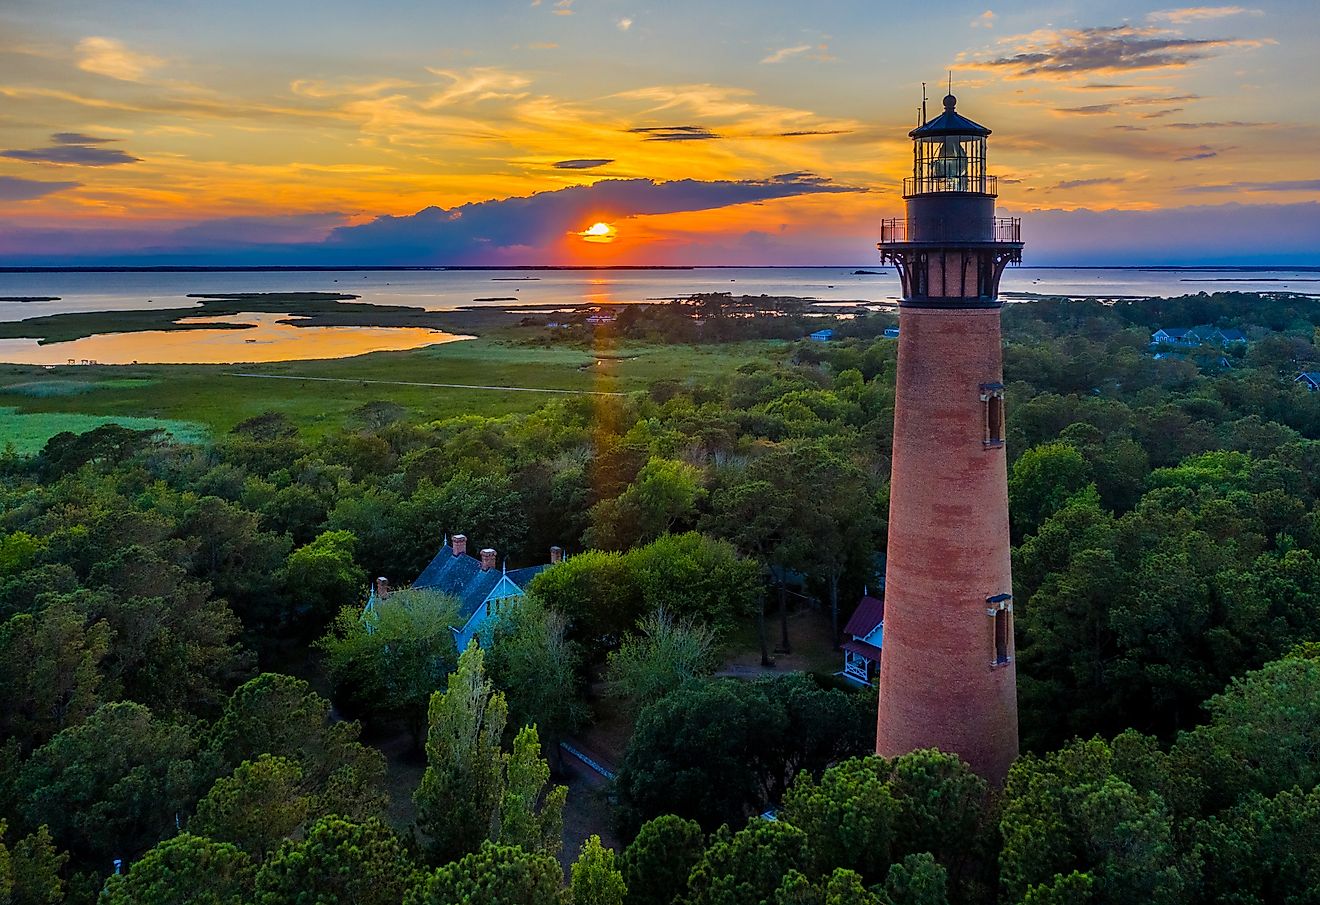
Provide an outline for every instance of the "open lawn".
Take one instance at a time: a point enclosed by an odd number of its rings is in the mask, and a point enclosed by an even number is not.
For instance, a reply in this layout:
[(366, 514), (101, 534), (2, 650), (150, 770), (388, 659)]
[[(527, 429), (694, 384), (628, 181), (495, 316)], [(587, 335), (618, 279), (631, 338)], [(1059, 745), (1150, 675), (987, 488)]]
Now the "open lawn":
[(200, 424), (183, 420), (84, 414), (65, 412), (20, 412), (12, 407), (0, 406), (0, 451), (11, 446), (19, 454), (28, 455), (40, 452), (50, 438), (62, 432), (83, 433), (107, 423), (114, 423), (133, 430), (165, 430), (180, 442), (191, 443), (201, 442), (207, 438), (207, 428)]
[[(708, 380), (729, 373), (746, 362), (786, 355), (786, 345), (769, 341), (705, 346), (615, 343), (598, 350), (528, 343), (524, 337), (539, 337), (539, 331), (513, 330), (492, 336), (401, 352), (384, 352), (343, 359), (240, 365), (74, 365), (46, 369), (38, 366), (0, 365), (0, 405), (22, 414), (58, 414), (96, 417), (84, 430), (110, 419), (123, 424), (126, 417), (188, 422), (218, 434), (255, 415), (272, 410), (285, 414), (309, 434), (320, 435), (341, 427), (347, 414), (365, 403), (381, 400), (402, 404), (420, 422), (467, 414), (491, 416), (533, 411), (557, 395), (497, 388), (551, 389), (584, 392), (633, 392), (660, 378)], [(41, 448), (43, 422), (32, 421), (22, 427), (26, 448)], [(333, 380), (258, 379), (237, 374), (324, 378)], [(410, 383), (495, 387), (490, 389), (405, 385)], [(52, 433), (71, 428), (51, 420)], [(18, 425), (3, 429), (17, 435)]]

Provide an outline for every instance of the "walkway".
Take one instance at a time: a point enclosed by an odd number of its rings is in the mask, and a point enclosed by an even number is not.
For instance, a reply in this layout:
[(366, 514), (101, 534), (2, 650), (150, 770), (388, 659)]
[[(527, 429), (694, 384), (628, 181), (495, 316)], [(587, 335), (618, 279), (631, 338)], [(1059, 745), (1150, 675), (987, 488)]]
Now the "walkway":
[(414, 387), (523, 392), (576, 395), (587, 395), (622, 397), (628, 394), (618, 392), (549, 388), (540, 388), (508, 386), (467, 385), (444, 383), (411, 382), (350, 378), (321, 377), (231, 372), (223, 372), (222, 376), (263, 379), (309, 381), (350, 383), (355, 384), (373, 384)]

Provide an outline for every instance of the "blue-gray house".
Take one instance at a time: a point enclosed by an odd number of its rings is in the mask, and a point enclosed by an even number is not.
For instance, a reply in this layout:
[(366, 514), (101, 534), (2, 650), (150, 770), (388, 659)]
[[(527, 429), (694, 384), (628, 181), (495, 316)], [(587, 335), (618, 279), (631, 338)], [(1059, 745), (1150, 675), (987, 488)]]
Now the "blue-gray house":
[[(470, 641), (503, 609), (525, 595), (527, 587), (535, 576), (563, 559), (562, 547), (551, 547), (551, 563), (511, 570), (497, 566), (497, 552), (489, 548), (480, 550), (480, 560), (467, 553), (467, 537), (457, 533), (437, 554), (410, 587), (415, 590), (431, 590), (456, 597), (459, 601), (459, 615), (462, 625), (451, 626), (458, 650), (465, 650)], [(388, 583), (379, 578), (372, 589), (363, 614), (365, 618), (373, 612), (378, 602), (388, 596)]]

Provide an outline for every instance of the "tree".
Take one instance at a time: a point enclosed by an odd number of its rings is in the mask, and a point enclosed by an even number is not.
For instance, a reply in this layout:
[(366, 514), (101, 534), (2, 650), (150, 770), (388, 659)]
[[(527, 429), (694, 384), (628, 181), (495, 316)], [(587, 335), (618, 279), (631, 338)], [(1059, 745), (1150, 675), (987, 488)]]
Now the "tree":
[(55, 602), (38, 614), (19, 614), (0, 625), (0, 687), (6, 688), (6, 705), (0, 712), (0, 742), (14, 738), (25, 753), (43, 744), (60, 731), (83, 720), (96, 708), (102, 677), (99, 665), (108, 653), (112, 632), (104, 620), (92, 623), (69, 602)]
[(1010, 512), (1015, 542), (1032, 533), (1075, 494), (1085, 489), (1091, 482), (1090, 467), (1080, 451), (1070, 443), (1052, 442), (1026, 449), (1013, 464), (1009, 479)]
[(65, 884), (60, 875), (69, 858), (68, 854), (57, 849), (47, 828), (43, 824), (34, 832), (18, 840), (10, 852), (4, 841), (6, 822), (0, 819), (0, 901), (8, 905), (57, 905), (64, 901)]
[(111, 905), (246, 905), (251, 901), (254, 869), (249, 857), (234, 845), (184, 833), (162, 841), (130, 865), (126, 873), (108, 878), (99, 901)]
[(591, 524), (583, 540), (592, 547), (614, 550), (623, 550), (654, 539), (671, 530), (681, 523), (690, 524), (695, 518), (697, 506), (706, 496), (700, 471), (688, 463), (654, 456), (641, 469), (633, 482), (616, 499), (604, 499), (591, 508)]
[(873, 883), (882, 880), (890, 864), (897, 837), (907, 830), (898, 822), (902, 809), (890, 786), (891, 764), (881, 757), (870, 756), (846, 760), (826, 770), (818, 783), (808, 771), (800, 772), (784, 798), (780, 819), (805, 831), (810, 857), (809, 863), (815, 875), (825, 875), (837, 868), (850, 869)]
[(189, 832), (234, 844), (251, 856), (259, 860), (285, 837), (291, 835), (308, 818), (312, 805), (311, 799), (302, 788), (303, 772), (295, 761), (264, 754), (254, 761), (245, 761), (229, 776), (219, 778), (205, 797), (198, 803), (196, 813), (189, 822)]
[(948, 905), (946, 872), (930, 853), (923, 852), (910, 855), (890, 867), (885, 882), (885, 890), (890, 901), (895, 905)]
[(287, 840), (263, 863), (256, 876), (254, 902), (258, 905), (337, 905), (346, 901), (360, 905), (397, 905), (416, 881), (416, 867), (401, 841), (388, 826), (374, 818), (358, 824), (332, 816), (322, 818), (312, 825), (304, 839), (297, 841)]
[(551, 773), (542, 755), (536, 727), (526, 725), (515, 737), (512, 751), (504, 760), (503, 788), (500, 801), (498, 832), (493, 840), (503, 845), (515, 845), (526, 851), (557, 855), (562, 847), (563, 818), (562, 812), (568, 790), (563, 786), (546, 787)]
[(196, 745), (186, 729), (156, 720), (148, 709), (138, 704), (122, 702), (102, 705), (80, 725), (63, 730), (35, 752), (19, 771), (15, 789), (20, 811), (31, 826), (47, 824), (56, 840), (71, 851), (78, 863), (109, 863), (113, 857), (132, 858), (174, 828), (175, 817), (195, 799), (198, 769)]
[(526, 596), (502, 613), (493, 628), (488, 660), (492, 680), (507, 696), (514, 725), (534, 725), (545, 734), (548, 747), (557, 751), (562, 737), (578, 725), (587, 710), (581, 699), (579, 673), (582, 663), (580, 646), (567, 638), (567, 620), (560, 614), (547, 608), (534, 596)]
[(691, 905), (771, 905), (785, 875), (791, 870), (805, 870), (808, 859), (806, 833), (786, 823), (754, 819), (735, 835), (725, 826), (715, 833), (710, 844), (689, 877), (687, 902)]
[(461, 624), (457, 597), (428, 590), (397, 590), (379, 600), (366, 615), (354, 606), (344, 608), (318, 646), (326, 652), (328, 669), (336, 685), (348, 699), (378, 717), (404, 719), (417, 739), (424, 728), (425, 707), (433, 692), (456, 665), (457, 655), (452, 627)]
[(665, 534), (650, 543), (626, 552), (625, 559), (641, 592), (644, 606), (647, 612), (663, 609), (679, 618), (689, 617), (711, 627), (717, 635), (723, 636), (755, 608), (762, 594), (762, 577), (756, 561), (740, 557), (732, 544), (693, 531), (680, 534)]
[(383, 815), (386, 803), (384, 788), (385, 762), (380, 752), (359, 742), (358, 723), (333, 719), (329, 702), (317, 695), (306, 681), (279, 674), (265, 672), (236, 689), (208, 734), (207, 745), (227, 771), (267, 754), (297, 763), (302, 775), (300, 790), (310, 798), (309, 814), (335, 813), (356, 820)]
[(606, 678), (608, 693), (625, 701), (634, 710), (656, 701), (688, 680), (710, 675), (718, 663), (715, 630), (689, 616), (677, 619), (661, 608), (638, 624), (639, 633), (626, 636), (617, 650), (609, 652)]
[(498, 832), (505, 760), (499, 744), (508, 718), (504, 695), (494, 690), (484, 673), (484, 652), (474, 643), (460, 656), (457, 670), (449, 676), (446, 691), (431, 695), (426, 751), (428, 765), (414, 796), (418, 813), (417, 824), (429, 838), (428, 848), (432, 862), (443, 863), (471, 852)]
[(280, 581), (300, 608), (306, 611), (315, 624), (325, 624), (343, 607), (357, 601), (361, 596), (367, 579), (366, 574), (354, 561), (356, 539), (349, 531), (325, 531), (309, 543), (290, 552), (285, 561)]
[(552, 856), (542, 853), (528, 853), (517, 847), (500, 845), (484, 842), (479, 849), (439, 868), (419, 881), (405, 899), (405, 905), (563, 905), (565, 897), (561, 894), (562, 868)]
[(628, 893), (628, 905), (672, 905), (684, 892), (689, 874), (704, 852), (704, 835), (699, 824), (668, 813), (645, 822), (621, 858), (621, 869)]
[(621, 872), (615, 867), (615, 852), (602, 846), (599, 836), (592, 835), (584, 843), (578, 858), (571, 866), (571, 879), (570, 888), (573, 905), (624, 905), (628, 890)]
[(642, 593), (632, 570), (622, 554), (588, 550), (536, 575), (528, 589), (529, 595), (537, 598), (549, 609), (562, 614), (567, 618), (571, 637), (581, 642), (589, 658), (600, 657), (613, 641), (632, 628), (645, 610)]

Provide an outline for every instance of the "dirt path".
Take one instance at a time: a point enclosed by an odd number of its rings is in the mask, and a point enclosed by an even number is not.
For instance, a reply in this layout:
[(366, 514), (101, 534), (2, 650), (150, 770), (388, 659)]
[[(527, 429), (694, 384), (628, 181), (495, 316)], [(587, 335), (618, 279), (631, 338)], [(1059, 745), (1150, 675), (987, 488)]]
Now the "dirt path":
[(220, 376), (261, 379), (351, 383), (356, 384), (372, 384), (434, 388), (523, 392), (574, 395), (609, 396), (620, 397), (628, 394), (618, 392), (549, 388), (539, 388), (511, 386), (473, 385), (378, 380), (371, 379), (321, 377), (231, 372), (225, 372)]

